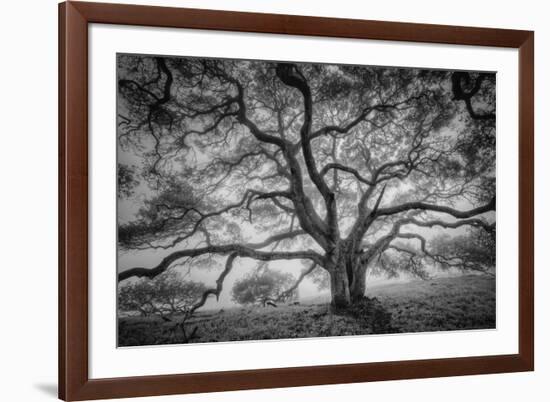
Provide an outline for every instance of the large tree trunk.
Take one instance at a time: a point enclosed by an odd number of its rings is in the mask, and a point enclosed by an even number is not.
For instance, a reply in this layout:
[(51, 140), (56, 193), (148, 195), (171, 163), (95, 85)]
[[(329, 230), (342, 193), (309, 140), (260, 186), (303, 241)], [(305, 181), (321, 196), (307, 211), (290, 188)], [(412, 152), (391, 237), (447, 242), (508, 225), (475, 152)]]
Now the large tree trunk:
[(348, 271), (345, 266), (338, 266), (330, 273), (331, 289), (331, 303), (334, 307), (343, 308), (347, 307), (352, 303), (359, 301), (365, 296), (366, 290), (366, 270), (361, 268), (353, 270), (355, 272), (350, 284), (350, 281)]
[(333, 307), (340, 308), (345, 308), (359, 298), (354, 297), (360, 293), (363, 295), (365, 290), (364, 285), (362, 290), (356, 287), (357, 280), (364, 283), (364, 275), (360, 278), (356, 278), (356, 272), (361, 271), (358, 268), (354, 250), (355, 248), (353, 242), (341, 242), (332, 257), (333, 264), (330, 271), (331, 289), (331, 303)]
[(338, 308), (345, 308), (349, 306), (351, 302), (349, 284), (348, 277), (344, 264), (335, 267), (330, 273), (331, 295), (331, 306)]
[(351, 301), (354, 302), (361, 300), (365, 296), (366, 290), (366, 269), (363, 269), (363, 267), (359, 267), (359, 269), (355, 270), (355, 277), (350, 289), (350, 293)]

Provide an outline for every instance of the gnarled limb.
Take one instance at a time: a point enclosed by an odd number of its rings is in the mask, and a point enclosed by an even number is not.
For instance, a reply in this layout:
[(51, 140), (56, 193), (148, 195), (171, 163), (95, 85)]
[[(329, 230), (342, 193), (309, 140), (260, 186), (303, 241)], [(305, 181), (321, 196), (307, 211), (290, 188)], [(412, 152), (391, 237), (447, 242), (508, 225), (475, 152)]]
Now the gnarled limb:
[(417, 210), (439, 212), (448, 214), (461, 219), (468, 218), (495, 210), (496, 204), (496, 199), (494, 196), (493, 199), (486, 204), (466, 211), (461, 211), (447, 206), (435, 205), (419, 202), (410, 202), (391, 207), (379, 208), (376, 214), (377, 217), (382, 216), (392, 215), (412, 210)]
[[(171, 216), (163, 220), (153, 227), (157, 232), (165, 227), (169, 221), (177, 221), (185, 218), (191, 213), (195, 213), (198, 217), (192, 226), (190, 230), (185, 233), (179, 235), (167, 244), (161, 245), (154, 245), (148, 242), (144, 248), (151, 249), (169, 249), (184, 241), (189, 239), (201, 230), (201, 225), (211, 218), (220, 216), (235, 209), (244, 207), (249, 208), (251, 204), (254, 200), (265, 199), (274, 199), (278, 197), (286, 198), (290, 199), (291, 193), (283, 191), (267, 192), (267, 193), (254, 190), (247, 190), (237, 202), (229, 204), (223, 208), (209, 212), (202, 212), (195, 208), (184, 208), (183, 213), (177, 216)], [(160, 204), (156, 207), (170, 210), (175, 209), (180, 209), (176, 206), (172, 207), (164, 204)]]
[(199, 248), (176, 251), (167, 256), (156, 266), (151, 268), (137, 267), (129, 269), (118, 274), (118, 282), (133, 277), (145, 277), (152, 278), (164, 272), (172, 264), (180, 259), (187, 257), (195, 257), (207, 254), (235, 254), (240, 257), (246, 257), (262, 261), (305, 259), (309, 259), (323, 265), (324, 258), (314, 251), (264, 251), (256, 250), (256, 248), (266, 247), (264, 242), (253, 244), (233, 244), (203, 247)]
[[(419, 234), (409, 233), (401, 233), (396, 236), (395, 239), (400, 239), (419, 240), (421, 255), (431, 260), (435, 263), (451, 268), (459, 268), (465, 270), (470, 270), (482, 272), (487, 272), (487, 270), (482, 268), (479, 264), (470, 261), (466, 261), (461, 255), (445, 255), (434, 253), (428, 250), (426, 238)], [(384, 250), (392, 249), (398, 252), (408, 254), (412, 258), (419, 255), (417, 251), (412, 249), (393, 244), (388, 244)]]
[(425, 238), (420, 235), (413, 233), (401, 233), (400, 231), (402, 227), (409, 225), (415, 225), (421, 227), (430, 227), (439, 226), (445, 228), (458, 228), (464, 226), (480, 227), (488, 231), (494, 230), (495, 224), (490, 224), (481, 219), (464, 219), (451, 222), (447, 222), (439, 220), (433, 220), (423, 221), (413, 218), (403, 218), (396, 221), (388, 233), (380, 238), (365, 251), (360, 251), (362, 263), (366, 263), (383, 251), (389, 246), (391, 242), (397, 238), (410, 239), (415, 238), (421, 241), (423, 251), (425, 251), (425, 247), (426, 243)]
[[(296, 213), (303, 227), (321, 246), (326, 247), (326, 236), (328, 229), (326, 225), (316, 212), (311, 201), (304, 191), (303, 183), (303, 179), (300, 166), (291, 148), (291, 144), (282, 138), (270, 135), (264, 132), (254, 123), (247, 117), (246, 106), (244, 99), (244, 89), (241, 83), (236, 79), (224, 73), (222, 73), (225, 78), (236, 86), (238, 91), (237, 102), (239, 106), (238, 121), (247, 127), (255, 138), (262, 142), (277, 145), (281, 150), (289, 166), (291, 180), (292, 194), (292, 200), (295, 206)], [(311, 123), (311, 109), (308, 117), (303, 118)], [(309, 133), (309, 128), (306, 128)]]
[(446, 222), (441, 220), (437, 220), (421, 221), (414, 219), (407, 219), (403, 221), (402, 225), (408, 224), (412, 224), (416, 226), (423, 227), (430, 227), (439, 226), (443, 228), (457, 228), (463, 226), (481, 227), (487, 231), (491, 231), (495, 229), (495, 223), (491, 224), (481, 219), (468, 219), (460, 220), (453, 222)]
[(218, 301), (223, 288), (223, 285), (225, 278), (230, 272), (233, 266), (234, 260), (238, 257), (238, 253), (233, 253), (228, 256), (226, 262), (225, 267), (219, 276), (216, 281), (216, 287), (207, 289), (202, 295), (199, 301), (192, 306), (189, 310), (189, 314), (192, 315), (196, 310), (204, 305), (210, 295), (215, 295)]
[(463, 87), (463, 83), (469, 84), (471, 80), (470, 74), (466, 72), (454, 72), (451, 77), (454, 100), (464, 101), (466, 108), (472, 119), (477, 120), (494, 120), (496, 116), (495, 112), (481, 113), (474, 111), (472, 104), (472, 98), (480, 91), (483, 81), (489, 77), (489, 74), (485, 73), (480, 73), (477, 77), (470, 91), (466, 91)]
[(314, 261), (310, 266), (304, 269), (303, 269), (298, 278), (294, 284), (279, 295), (275, 301), (281, 301), (285, 300), (289, 296), (296, 290), (305, 277), (311, 273), (317, 268), (318, 264)]
[(374, 183), (370, 180), (362, 176), (357, 170), (347, 166), (337, 163), (329, 163), (322, 168), (319, 174), (323, 177), (331, 170), (338, 170), (350, 173), (360, 182), (367, 185), (372, 186)]
[(322, 177), (317, 168), (314, 155), (310, 143), (311, 127), (313, 114), (312, 97), (310, 89), (306, 79), (295, 64), (278, 63), (276, 70), (277, 77), (285, 84), (299, 90), (303, 97), (304, 103), (304, 120), (300, 132), (300, 139), (302, 151), (309, 177), (319, 191), (325, 202), (327, 214), (328, 231), (332, 241), (338, 236), (339, 232), (335, 198), (334, 194)]

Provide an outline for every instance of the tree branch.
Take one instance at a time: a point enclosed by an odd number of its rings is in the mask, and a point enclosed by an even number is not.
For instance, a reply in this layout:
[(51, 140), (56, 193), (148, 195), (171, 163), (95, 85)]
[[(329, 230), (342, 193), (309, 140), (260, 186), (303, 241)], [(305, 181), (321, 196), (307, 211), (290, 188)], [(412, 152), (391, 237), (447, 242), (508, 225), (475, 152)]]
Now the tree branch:
[(357, 178), (357, 180), (361, 182), (370, 186), (374, 184), (373, 182), (367, 179), (360, 174), (357, 170), (339, 163), (329, 163), (322, 168), (320, 172), (320, 177), (324, 177), (331, 169), (343, 171), (350, 173)]
[(199, 301), (192, 306), (187, 314), (192, 315), (196, 310), (204, 305), (210, 295), (215, 295), (217, 300), (219, 301), (219, 297), (222, 291), (225, 278), (230, 272), (232, 269), (234, 261), (238, 256), (238, 253), (233, 253), (228, 256), (226, 261), (225, 268), (219, 276), (216, 281), (216, 287), (207, 289), (202, 295)]
[(480, 219), (465, 219), (453, 222), (445, 222), (440, 220), (420, 221), (414, 218), (404, 218), (394, 222), (394, 223), (390, 231), (379, 239), (365, 251), (359, 252), (362, 254), (361, 258), (363, 262), (367, 262), (376, 255), (386, 249), (395, 238), (417, 238), (420, 240), (423, 247), (425, 250), (425, 239), (418, 234), (412, 233), (399, 233), (402, 227), (410, 224), (423, 227), (428, 227), (439, 226), (447, 228), (457, 228), (463, 226), (481, 227), (488, 231), (494, 230), (495, 224), (490, 224)]
[(237, 101), (239, 108), (237, 119), (242, 124), (247, 127), (254, 137), (259, 141), (276, 145), (282, 150), (282, 153), (289, 165), (292, 189), (292, 200), (295, 206), (295, 210), (302, 226), (322, 247), (326, 247), (326, 240), (325, 236), (328, 230), (313, 207), (311, 200), (306, 196), (303, 186), (303, 180), (300, 166), (293, 153), (291, 144), (282, 138), (267, 134), (257, 127), (257, 125), (247, 118), (247, 111), (244, 96), (244, 89), (241, 83), (235, 78), (230, 76), (223, 71), (217, 71), (222, 77), (236, 86), (238, 92)]
[(419, 210), (439, 212), (448, 214), (461, 219), (469, 218), (480, 214), (495, 210), (496, 204), (496, 197), (492, 197), (494, 198), (488, 203), (482, 206), (470, 210), (464, 211), (457, 210), (451, 207), (428, 204), (420, 202), (414, 202), (406, 203), (392, 207), (382, 208), (378, 209), (376, 215), (377, 217), (382, 216), (392, 215), (412, 210)]
[(277, 302), (282, 301), (284, 300), (294, 292), (298, 287), (305, 277), (315, 270), (317, 267), (317, 263), (313, 262), (311, 265), (303, 270), (302, 271), (300, 275), (294, 284), (289, 288), (283, 292), (278, 296), (276, 300)]
[(224, 254), (233, 253), (240, 257), (246, 257), (262, 261), (303, 259), (309, 259), (315, 261), (321, 265), (323, 264), (323, 257), (313, 251), (273, 251), (269, 252), (256, 250), (256, 248), (261, 248), (266, 246), (265, 242), (253, 244), (233, 244), (214, 246), (210, 246), (199, 248), (176, 251), (167, 256), (156, 266), (152, 268), (148, 268), (138, 267), (129, 269), (118, 274), (118, 282), (133, 277), (141, 277), (154, 278), (169, 268), (171, 264), (182, 258), (189, 257), (191, 258), (206, 254)]
[(492, 231), (495, 227), (495, 223), (490, 224), (480, 219), (469, 219), (461, 220), (453, 222), (447, 222), (439, 220), (421, 221), (414, 219), (405, 219), (403, 225), (410, 224), (422, 227), (430, 227), (439, 226), (445, 228), (457, 228), (465, 225), (476, 227), (480, 227), (488, 231)]
[(470, 74), (466, 72), (454, 72), (451, 77), (454, 100), (464, 101), (467, 110), (472, 119), (477, 120), (495, 120), (496, 117), (495, 112), (491, 112), (483, 114), (475, 112), (472, 105), (472, 99), (479, 91), (484, 80), (488, 78), (490, 74), (484, 73), (478, 75), (471, 90), (469, 91), (464, 90), (462, 85), (464, 81), (468, 85), (471, 80)]
[(278, 63), (276, 69), (276, 75), (283, 83), (291, 87), (298, 89), (302, 95), (304, 100), (304, 121), (300, 130), (301, 145), (305, 163), (310, 178), (324, 199), (327, 211), (327, 220), (329, 232), (334, 239), (337, 235), (338, 231), (337, 213), (334, 194), (323, 179), (316, 166), (315, 159), (310, 143), (311, 128), (313, 113), (312, 99), (311, 92), (307, 81), (296, 65), (285, 63)]

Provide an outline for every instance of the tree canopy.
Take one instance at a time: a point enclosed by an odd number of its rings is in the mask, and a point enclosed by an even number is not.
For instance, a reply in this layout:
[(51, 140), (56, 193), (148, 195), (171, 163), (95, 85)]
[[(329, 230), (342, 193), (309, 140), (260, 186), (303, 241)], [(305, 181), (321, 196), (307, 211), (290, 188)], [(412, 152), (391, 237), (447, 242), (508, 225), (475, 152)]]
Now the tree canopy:
[(200, 300), (203, 294), (206, 290), (206, 286), (202, 283), (185, 279), (178, 271), (173, 270), (169, 270), (151, 280), (142, 279), (129, 283), (121, 283), (118, 292), (118, 300), (119, 310), (130, 313), (134, 312), (138, 312), (143, 316), (158, 314), (162, 316), (166, 315), (183, 314), (187, 314)]
[(284, 298), (291, 299), (296, 289), (290, 292), (284, 292), (291, 286), (294, 280), (292, 275), (288, 273), (284, 273), (270, 269), (265, 269), (258, 271), (254, 271), (237, 281), (232, 289), (232, 299), (239, 304), (259, 304), (264, 306), (269, 302), (274, 302), (279, 301), (281, 295), (285, 293)]
[(193, 264), (212, 256), (227, 257), (225, 268), (210, 294), (218, 295), (236, 258), (248, 258), (262, 263), (279, 260), (300, 260), (304, 268), (297, 280), (319, 268), (329, 273), (333, 305), (345, 305), (364, 294), (367, 267), (393, 255), (402, 259), (421, 258), (437, 264), (472, 268), (457, 261), (451, 247), (430, 248), (437, 228), (454, 229), (465, 236), (465, 227), (474, 232), (494, 232), (495, 188), (495, 74), (420, 69), (215, 59), (118, 55), (118, 91), (119, 201), (138, 206), (131, 220), (119, 223), (119, 247), (129, 250), (148, 248), (171, 251), (153, 267), (135, 267), (119, 273), (119, 281), (135, 276), (153, 278), (174, 264)]

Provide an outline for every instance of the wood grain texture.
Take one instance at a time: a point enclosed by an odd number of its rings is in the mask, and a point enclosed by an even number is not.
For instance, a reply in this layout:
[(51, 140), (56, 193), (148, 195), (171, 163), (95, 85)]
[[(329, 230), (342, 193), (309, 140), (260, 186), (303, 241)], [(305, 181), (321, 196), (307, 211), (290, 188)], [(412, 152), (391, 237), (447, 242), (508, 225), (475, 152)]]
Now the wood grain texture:
[(519, 269), (519, 354), (530, 370), (534, 370), (534, 33), (531, 33), (519, 48), (519, 223), (519, 259), (518, 263)]
[(60, 396), (69, 400), (74, 398), (88, 381), (88, 228), (88, 148), (87, 133), (88, 127), (87, 76), (87, 24), (85, 18), (70, 4), (60, 5), (60, 29), (62, 42), (60, 46), (60, 87), (59, 100), (60, 104), (59, 161), (59, 274), (60, 278), (59, 289), (59, 339), (59, 390)]
[[(533, 32), (525, 31), (311, 17), (112, 4), (67, 2), (59, 5), (59, 398), (66, 400), (79, 400), (282, 387), (509, 372), (534, 370), (534, 296), (533, 247), (534, 225), (534, 36)], [(90, 380), (88, 374), (88, 101), (88, 23), (100, 23), (315, 36), (504, 47), (519, 48), (519, 212), (519, 354), (509, 355), (321, 366), (183, 374)]]
[(505, 47), (519, 47), (529, 35), (528, 31), (426, 24), (331, 18), (304, 16), (194, 9), (150, 6), (132, 6), (117, 4), (82, 3), (74, 2), (72, 4), (84, 15), (89, 22), (129, 25), (249, 32), (347, 38), (454, 44)]

